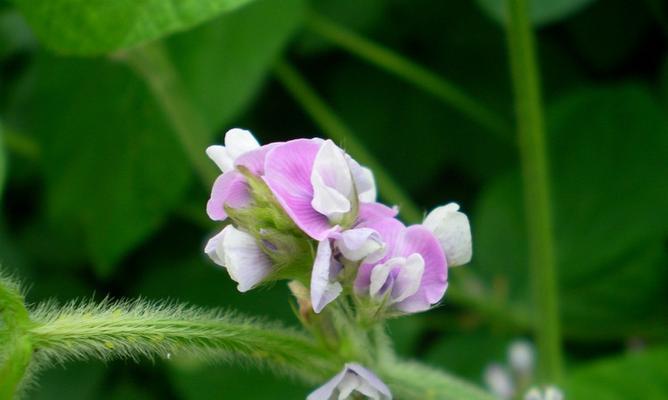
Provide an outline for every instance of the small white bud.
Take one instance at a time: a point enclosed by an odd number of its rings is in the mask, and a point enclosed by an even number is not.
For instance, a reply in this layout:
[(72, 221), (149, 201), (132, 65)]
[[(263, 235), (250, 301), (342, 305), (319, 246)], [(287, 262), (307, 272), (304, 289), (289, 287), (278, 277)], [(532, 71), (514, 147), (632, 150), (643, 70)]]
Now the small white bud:
[(514, 382), (509, 372), (505, 368), (498, 364), (494, 363), (487, 366), (484, 373), (484, 381), (493, 394), (504, 400), (512, 398), (515, 392)]
[(433, 210), (427, 215), (423, 223), (426, 228), (433, 232), (438, 239), (445, 253), (449, 267), (458, 266), (468, 263), (472, 257), (472, 242), (470, 226), (468, 218), (465, 214), (459, 211), (459, 205), (455, 203), (450, 203)]
[(530, 342), (523, 340), (516, 340), (509, 346), (508, 357), (511, 368), (517, 373), (525, 375), (533, 373), (535, 358), (535, 352), (533, 346)]

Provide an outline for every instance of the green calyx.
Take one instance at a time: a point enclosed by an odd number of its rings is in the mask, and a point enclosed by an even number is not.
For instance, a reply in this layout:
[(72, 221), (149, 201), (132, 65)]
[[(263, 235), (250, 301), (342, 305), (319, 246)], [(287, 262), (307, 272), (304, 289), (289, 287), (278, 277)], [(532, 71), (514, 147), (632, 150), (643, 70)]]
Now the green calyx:
[(262, 249), (272, 261), (275, 267), (275, 272), (269, 277), (268, 281), (287, 279), (294, 279), (306, 284), (310, 279), (310, 274), (315, 254), (314, 241), (303, 233), (286, 213), (264, 181), (241, 165), (236, 168), (243, 174), (247, 181), (252, 201), (248, 207), (234, 209), (226, 206), (226, 212), (236, 227), (248, 233), (255, 238)]

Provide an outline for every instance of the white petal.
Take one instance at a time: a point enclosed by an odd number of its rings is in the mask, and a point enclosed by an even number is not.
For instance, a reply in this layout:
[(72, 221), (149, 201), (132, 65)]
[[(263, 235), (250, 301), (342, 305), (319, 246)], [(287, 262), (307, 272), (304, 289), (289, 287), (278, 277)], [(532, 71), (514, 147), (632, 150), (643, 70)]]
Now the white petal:
[(370, 203), (376, 201), (377, 192), (374, 175), (370, 169), (362, 166), (349, 156), (346, 153), (346, 158), (348, 162), (352, 175), (353, 180), (360, 202)]
[(468, 263), (472, 257), (472, 243), (470, 226), (468, 218), (464, 213), (458, 211), (460, 207), (455, 203), (451, 203), (437, 208), (430, 212), (425, 219), (423, 225), (433, 232), (438, 239), (444, 251), (448, 262), (448, 266), (458, 266)]
[(207, 147), (206, 152), (207, 156), (217, 165), (222, 172), (226, 172), (232, 169), (234, 161), (230, 156), (224, 146), (216, 145)]
[(342, 291), (342, 287), (340, 283), (332, 279), (332, 275), (336, 275), (338, 271), (333, 271), (334, 266), (332, 257), (331, 246), (329, 239), (325, 239), (318, 244), (318, 246), (311, 276), (311, 302), (316, 313), (320, 313), (325, 306), (337, 298)]
[[(373, 269), (370, 276), (370, 282), (369, 295), (372, 297), (378, 297), (383, 296), (385, 292), (381, 293), (380, 291), (386, 283), (392, 270), (404, 264), (406, 260), (402, 257), (394, 257), (381, 264), (376, 265)], [(391, 287), (386, 289), (386, 291), (392, 289)]]
[(250, 131), (237, 128), (233, 128), (226, 132), (225, 137), (225, 146), (231, 158), (234, 160), (243, 154), (249, 151), (254, 150), (260, 147), (260, 145)]
[(420, 287), (425, 267), (425, 262), (421, 255), (417, 253), (414, 253), (407, 258), (398, 273), (394, 287), (397, 293), (393, 293), (392, 302), (400, 302), (413, 295), (417, 292)]
[(258, 245), (255, 239), (250, 235), (229, 225), (226, 229), (231, 228), (224, 237), (222, 243), (224, 254), (225, 265), (231, 278), (238, 283), (238, 291), (245, 292), (253, 288), (266, 279), (272, 273), (272, 266), (271, 261)]
[(314, 191), (314, 196), (311, 202), (312, 207), (321, 214), (326, 215), (331, 222), (336, 223), (340, 221), (344, 214), (351, 210), (351, 201), (335, 189), (326, 185), (322, 177), (314, 171), (312, 174), (311, 179)]
[(554, 386), (549, 386), (546, 388), (545, 395), (545, 400), (562, 400), (564, 399), (564, 395), (562, 391), (558, 388)]
[(344, 376), (344, 377), (338, 385), (339, 393), (338, 400), (344, 400), (349, 398), (353, 391), (355, 391), (360, 386), (361, 382), (360, 378), (355, 374), (349, 371), (347, 371)]
[(513, 370), (521, 374), (531, 374), (534, 368), (535, 354), (532, 344), (524, 340), (517, 340), (510, 345), (508, 355), (509, 363)]
[(532, 388), (525, 394), (524, 399), (525, 400), (543, 400), (541, 392), (536, 388)]
[(359, 261), (363, 260), (368, 263), (373, 263), (379, 261), (386, 254), (386, 246), (378, 232), (369, 228), (357, 228), (347, 230), (343, 232), (336, 242), (337, 247), (345, 258), (351, 261)]
[(514, 395), (515, 389), (512, 377), (506, 369), (497, 364), (491, 364), (486, 369), (484, 375), (484, 379), (491, 392), (502, 399), (511, 399)]
[(340, 218), (342, 214), (352, 210), (352, 201), (358, 201), (352, 198), (354, 193), (352, 175), (347, 161), (344, 152), (334, 144), (331, 140), (327, 140), (322, 144), (314, 161), (313, 169), (311, 175), (311, 182), (314, 192), (314, 197), (312, 201), (312, 205), (315, 210), (331, 219), (334, 218)]
[(222, 244), (224, 238), (231, 228), (233, 229), (231, 225), (228, 225), (220, 232), (211, 238), (207, 243), (205, 247), (205, 253), (209, 256), (212, 261), (221, 266), (225, 266), (224, 257), (224, 250)]

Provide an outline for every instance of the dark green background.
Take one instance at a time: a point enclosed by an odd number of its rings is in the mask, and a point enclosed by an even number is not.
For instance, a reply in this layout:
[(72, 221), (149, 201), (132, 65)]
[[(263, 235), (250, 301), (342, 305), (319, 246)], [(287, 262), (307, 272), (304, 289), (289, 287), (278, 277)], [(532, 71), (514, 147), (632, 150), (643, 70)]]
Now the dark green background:
[[(306, 6), (434, 71), (512, 121), (513, 105), (504, 30), (493, 12), (495, 1), (389, 0), (314, 0), (310, 2), (262, 0), (163, 40), (190, 98), (219, 143), (225, 130), (236, 126), (251, 129), (262, 142), (325, 135), (272, 76), (272, 64), (282, 54), (299, 69), (331, 107), (424, 210), (455, 200), (472, 219), (475, 257), (471, 265), (450, 272), (450, 283), (460, 291), (469, 274), (483, 283), (484, 302), (528, 311), (526, 240), (515, 138), (492, 134), (427, 93), (335, 47), (303, 26)], [(142, 79), (122, 62), (110, 57), (64, 57), (44, 49), (12, 5), (0, 0), (0, 117), (3, 124), (7, 170), (0, 220), (0, 263), (30, 285), (30, 302), (54, 297), (62, 301), (78, 297), (133, 296), (176, 299), (200, 305), (232, 308), (294, 324), (284, 283), (239, 295), (227, 275), (202, 255), (203, 242), (218, 228), (205, 220), (204, 207), (208, 194), (195, 175), (166, 117)], [(668, 325), (668, 51), (668, 9), (662, 1), (593, 0), (560, 2), (576, 6), (537, 15), (538, 50), (545, 100), (569, 399), (668, 399)], [(310, 388), (262, 374), (246, 367), (201, 365), (187, 361), (173, 361), (70, 364), (44, 372), (28, 399), (117, 399), (303, 398)], [(503, 362), (509, 341), (531, 335), (525, 327), (492, 318), (449, 298), (447, 293), (442, 305), (432, 312), (392, 321), (390, 328), (401, 354), (424, 360), (479, 383), (488, 362)]]

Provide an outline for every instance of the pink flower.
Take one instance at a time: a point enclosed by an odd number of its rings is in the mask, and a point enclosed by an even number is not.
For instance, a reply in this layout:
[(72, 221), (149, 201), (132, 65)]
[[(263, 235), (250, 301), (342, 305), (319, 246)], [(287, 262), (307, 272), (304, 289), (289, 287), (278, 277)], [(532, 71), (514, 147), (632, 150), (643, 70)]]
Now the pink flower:
[(265, 169), (265, 158), (268, 152), (280, 143), (272, 143), (261, 147), (249, 131), (238, 129), (232, 129), (226, 133), (225, 140), (226, 146), (210, 146), (207, 150), (207, 154), (219, 167), (223, 173), (214, 182), (210, 198), (207, 204), (207, 213), (212, 220), (221, 221), (228, 217), (224, 207), (239, 208), (245, 207), (250, 203), (251, 198), (246, 178), (235, 168), (241, 166), (246, 168), (252, 173), (259, 176), (263, 174)]
[(363, 225), (378, 232), (387, 247), (387, 252), (383, 258), (375, 262), (364, 262), (360, 267), (355, 282), (356, 293), (362, 297), (367, 297), (379, 304), (407, 313), (425, 311), (442, 299), (447, 287), (447, 263), (445, 255), (436, 237), (428, 229), (421, 225), (405, 226), (393, 217), (368, 221)]
[(354, 363), (347, 363), (342, 371), (322, 386), (310, 394), (306, 400), (333, 400), (337, 399), (342, 400), (356, 398), (361, 395), (367, 398), (379, 400), (392, 400), (392, 395), (388, 387), (372, 372), (358, 364)]
[(266, 155), (264, 179), (283, 208), (300, 229), (313, 239), (320, 241), (325, 239), (332, 232), (352, 225), (356, 220), (363, 203), (374, 203), (376, 195), (375, 183), (371, 171), (361, 166), (330, 140), (316, 139), (292, 140), (274, 148)]

